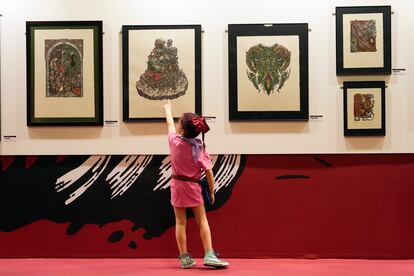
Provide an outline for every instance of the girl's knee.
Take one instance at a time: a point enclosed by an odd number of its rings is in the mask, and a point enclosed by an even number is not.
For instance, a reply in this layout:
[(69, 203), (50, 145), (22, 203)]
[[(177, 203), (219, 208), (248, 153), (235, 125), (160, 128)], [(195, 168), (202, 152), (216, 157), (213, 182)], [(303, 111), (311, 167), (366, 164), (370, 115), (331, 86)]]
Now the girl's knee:
[(203, 217), (196, 218), (196, 221), (199, 226), (206, 225), (208, 226), (208, 221), (206, 216), (201, 216)]
[(176, 219), (176, 223), (174, 223), (178, 226), (184, 226), (185, 227), (187, 223), (186, 220), (180, 219)]

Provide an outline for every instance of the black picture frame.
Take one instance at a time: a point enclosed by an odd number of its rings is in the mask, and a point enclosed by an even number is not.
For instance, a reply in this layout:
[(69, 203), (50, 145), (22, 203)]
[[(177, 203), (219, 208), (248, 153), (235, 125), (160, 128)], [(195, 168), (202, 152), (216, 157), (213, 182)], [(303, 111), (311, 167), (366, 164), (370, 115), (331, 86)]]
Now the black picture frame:
[[(391, 74), (391, 52), (392, 48), (391, 37), (391, 6), (354, 6), (350, 7), (336, 7), (336, 75), (387, 75)], [(366, 43), (367, 40), (371, 40), (376, 43), (371, 45), (371, 47), (360, 47), (363, 49), (358, 49), (359, 46), (352, 47), (352, 37), (359, 41), (358, 37), (363, 37), (360, 35), (356, 35), (364, 32), (363, 30), (353, 32), (351, 28), (347, 23), (352, 21), (345, 20), (343, 16), (349, 16), (355, 14), (355, 22), (359, 16), (362, 20), (358, 22), (368, 22), (366, 15), (381, 14), (382, 24), (377, 25), (376, 20), (372, 19), (375, 24), (375, 39), (369, 37), (362, 39), (361, 45), (371, 43)], [(349, 40), (344, 41), (344, 31), (349, 29)], [(381, 31), (377, 33), (377, 27), (382, 25)], [(374, 55), (375, 51), (379, 54)]]
[[(122, 28), (122, 74), (123, 96), (123, 122), (160, 122), (165, 120), (164, 115), (156, 116), (130, 116), (130, 106), (131, 102), (130, 95), (130, 62), (129, 62), (132, 49), (130, 49), (130, 32), (143, 30), (152, 31), (164, 30), (172, 33), (178, 30), (192, 30), (194, 33), (194, 40), (192, 43), (194, 51), (194, 61), (190, 62), (194, 64), (194, 78), (192, 84), (194, 88), (194, 105), (190, 108), (197, 114), (202, 115), (202, 86), (201, 53), (201, 25), (124, 25)], [(178, 111), (175, 105), (173, 111), (178, 112), (190, 112), (187, 109), (179, 110)], [(145, 56), (144, 62), (147, 63), (147, 58), (150, 53), (142, 53), (143, 58)], [(180, 55), (180, 49), (178, 49), (178, 55)], [(135, 80), (134, 81), (138, 80), (139, 74)], [(143, 43), (148, 43), (148, 41), (143, 41)], [(139, 94), (136, 90), (134, 94)], [(192, 46), (188, 44), (185, 46)], [(179, 56), (179, 62), (181, 61)], [(141, 75), (143, 72), (139, 72)]]
[[(229, 121), (244, 121), (255, 120), (259, 121), (266, 120), (292, 120), (309, 121), (308, 86), (308, 23), (294, 23), (292, 24), (228, 24), (228, 43), (229, 75)], [(275, 44), (278, 36), (298, 36), (299, 45), (297, 46), (299, 53), (297, 68), (298, 74), (298, 81), (295, 85), (299, 88), (298, 110), (278, 110), (278, 107), (273, 110), (245, 110), (240, 110), (238, 104), (239, 100), (238, 98), (240, 90), (238, 86), (238, 71), (243, 69), (238, 67), (238, 63), (237, 59), (238, 51), (238, 38), (246, 37), (245, 39), (264, 36), (269, 37), (275, 37)], [(251, 89), (253, 93), (261, 92), (252, 85)]]
[[(27, 80), (27, 126), (103, 126), (103, 62), (102, 21), (26, 21), (26, 62), (27, 66), (26, 70)], [(82, 81), (76, 80), (82, 88), (82, 94), (89, 107), (90, 116), (82, 116), (82, 112), (77, 114), (81, 116), (74, 115), (64, 116), (36, 116), (36, 112), (40, 109), (48, 109), (49, 104), (45, 104), (45, 107), (37, 107), (36, 102), (37, 96), (49, 89), (45, 79), (45, 87), (41, 89), (36, 89), (36, 82), (41, 80), (38, 76), (38, 71), (43, 66), (48, 66), (46, 54), (41, 52), (45, 52), (46, 47), (47, 34), (40, 38), (43, 48), (35, 49), (36, 36), (38, 32), (45, 31), (60, 31), (58, 37), (61, 35), (58, 40), (69, 40), (74, 41), (78, 37), (71, 35), (67, 36), (67, 31), (88, 30), (92, 31), (91, 39), (84, 43), (83, 39), (77, 39), (82, 40), (81, 48), (83, 52), (88, 47), (91, 56), (87, 60), (89, 68), (88, 71), (90, 75), (87, 83), (83, 77), (84, 63), (80, 66), (82, 73)], [(72, 102), (69, 108), (63, 101), (69, 102), (68, 97), (64, 96), (60, 96), (61, 108), (83, 112), (82, 107), (77, 106)], [(68, 72), (69, 68), (60, 64), (60, 72)], [(36, 60), (36, 55), (41, 56), (40, 61)], [(91, 87), (92, 84), (93, 89), (88, 90), (84, 87)], [(53, 35), (51, 39), (56, 39), (57, 35)], [(61, 100), (62, 98), (67, 100)]]
[[(343, 102), (344, 124), (344, 136), (386, 136), (386, 112), (385, 105), (386, 107), (385, 91), (386, 85), (384, 81), (352, 81), (343, 83)], [(375, 89), (379, 91), (374, 94), (365, 94), (356, 93), (356, 89), (362, 92), (367, 91), (367, 89)], [(370, 126), (371, 122), (375, 119), (376, 121), (376, 125)], [(351, 127), (350, 117), (352, 117), (352, 119), (354, 126)], [(353, 111), (353, 116), (348, 116), (350, 111)], [(364, 100), (359, 100), (356, 98), (361, 98), (363, 96)], [(380, 116), (378, 116), (378, 110), (381, 112)], [(378, 105), (378, 99), (382, 102)], [(376, 101), (377, 107), (374, 106)], [(349, 98), (354, 96), (352, 100)], [(374, 102), (372, 104), (372, 97)], [(362, 96), (356, 95), (358, 94), (362, 95)], [(355, 124), (356, 121), (358, 125)]]

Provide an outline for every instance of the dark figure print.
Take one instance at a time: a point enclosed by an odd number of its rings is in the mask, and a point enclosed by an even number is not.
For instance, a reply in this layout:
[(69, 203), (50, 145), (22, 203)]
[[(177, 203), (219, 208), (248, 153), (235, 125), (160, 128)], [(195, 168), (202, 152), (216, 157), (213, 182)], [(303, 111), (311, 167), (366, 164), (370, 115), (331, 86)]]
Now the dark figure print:
[(46, 72), (46, 97), (83, 97), (83, 39), (54, 39), (52, 40), (45, 40), (45, 50)]
[(291, 52), (284, 46), (277, 43), (269, 47), (259, 44), (252, 47), (246, 52), (247, 76), (259, 93), (264, 90), (268, 96), (276, 89), (278, 93), (282, 88), (287, 80), (289, 79), (290, 73)]
[(351, 23), (351, 53), (364, 52), (377, 52), (376, 43), (376, 20), (352, 20)]
[(354, 120), (357, 121), (371, 121), (375, 118), (374, 109), (375, 103), (373, 94), (362, 94), (358, 93), (354, 95)]
[(175, 99), (186, 94), (188, 86), (188, 80), (183, 70), (179, 68), (178, 59), (178, 51), (176, 47), (173, 47), (173, 40), (168, 38), (167, 42), (161, 38), (155, 40), (155, 46), (148, 57), (147, 64), (147, 68), (136, 83), (136, 86), (138, 94), (143, 97), (150, 100), (156, 100)]

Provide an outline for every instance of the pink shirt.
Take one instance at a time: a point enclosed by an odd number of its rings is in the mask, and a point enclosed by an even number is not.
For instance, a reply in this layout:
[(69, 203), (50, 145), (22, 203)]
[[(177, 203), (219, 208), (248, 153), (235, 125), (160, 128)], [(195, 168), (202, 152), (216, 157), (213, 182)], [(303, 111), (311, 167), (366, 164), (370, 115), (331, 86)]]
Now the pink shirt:
[[(170, 150), (170, 156), (172, 163), (172, 172), (173, 174), (186, 176), (191, 178), (200, 179), (201, 177), (202, 170), (206, 171), (212, 168), (212, 164), (211, 159), (206, 150), (201, 153), (197, 163), (194, 162), (192, 155), (192, 146), (187, 142), (181, 139), (180, 136), (175, 133), (171, 133), (168, 137)], [(175, 207), (195, 207), (204, 204), (201, 192), (201, 188), (198, 183), (171, 179), (171, 204)]]

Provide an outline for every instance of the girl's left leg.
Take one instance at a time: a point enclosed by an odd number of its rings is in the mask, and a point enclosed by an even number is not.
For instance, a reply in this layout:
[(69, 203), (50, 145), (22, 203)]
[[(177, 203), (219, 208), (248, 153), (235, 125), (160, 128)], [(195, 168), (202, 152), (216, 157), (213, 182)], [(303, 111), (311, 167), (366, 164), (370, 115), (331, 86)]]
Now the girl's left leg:
[(199, 205), (201, 206), (193, 207), (192, 209), (195, 216), (196, 221), (199, 227), (200, 232), (200, 236), (204, 247), (204, 250), (207, 251), (212, 250), (212, 244), (211, 233), (206, 214), (204, 205)]
[(200, 236), (204, 247), (205, 253), (204, 259), (203, 261), (204, 265), (208, 266), (217, 267), (225, 267), (229, 266), (229, 263), (219, 259), (217, 253), (213, 250), (212, 245), (211, 233), (207, 218), (205, 209), (204, 205), (203, 205), (192, 208), (196, 221), (199, 226), (200, 230)]

